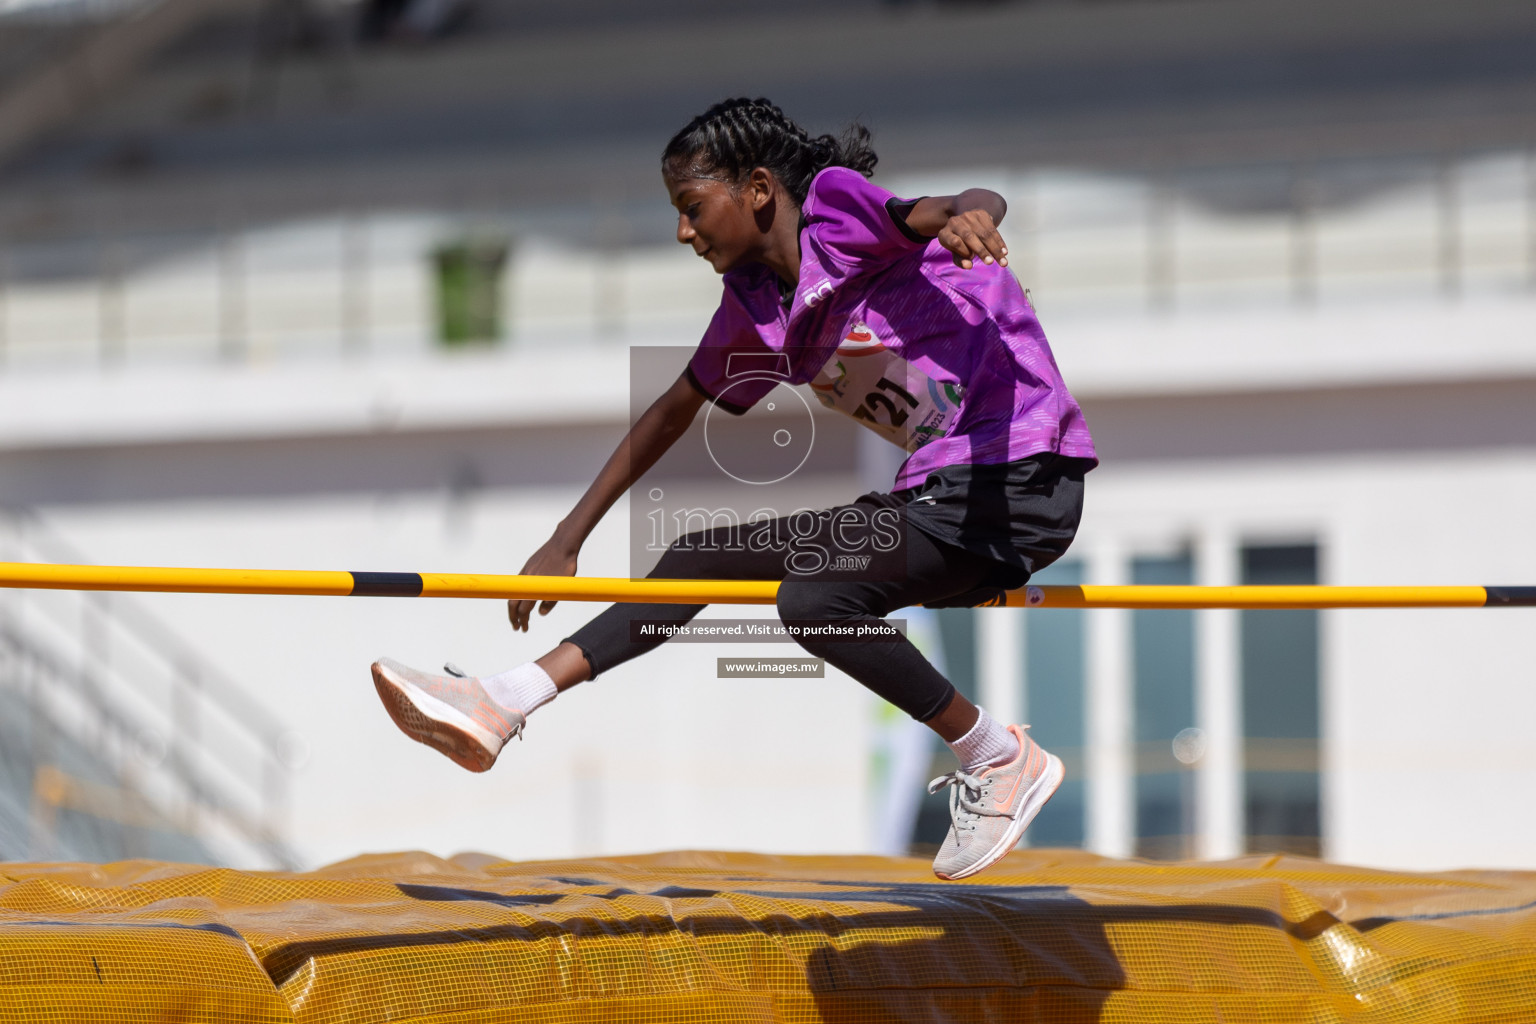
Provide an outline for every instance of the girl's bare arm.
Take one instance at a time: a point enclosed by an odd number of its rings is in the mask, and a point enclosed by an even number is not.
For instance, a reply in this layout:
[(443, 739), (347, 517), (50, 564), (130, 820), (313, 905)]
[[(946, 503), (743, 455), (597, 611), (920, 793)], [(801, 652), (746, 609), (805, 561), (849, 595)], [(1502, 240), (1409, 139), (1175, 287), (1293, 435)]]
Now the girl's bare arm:
[(1007, 267), (1007, 247), (997, 228), (1006, 214), (1007, 204), (999, 194), (983, 189), (970, 189), (956, 195), (928, 197), (918, 201), (907, 218), (907, 225), (919, 234), (935, 238), (953, 254), (956, 265), (971, 270), (976, 260), (986, 264), (996, 263)]
[[(560, 522), (552, 536), (529, 559), (521, 571), (523, 575), (575, 575), (580, 547), (613, 503), (666, 453), (685, 432), (706, 400), (683, 375), (637, 419), (572, 511)], [(529, 599), (508, 601), (508, 614), (513, 628), (526, 632), (535, 603)], [(557, 602), (539, 602), (539, 614), (547, 614)]]

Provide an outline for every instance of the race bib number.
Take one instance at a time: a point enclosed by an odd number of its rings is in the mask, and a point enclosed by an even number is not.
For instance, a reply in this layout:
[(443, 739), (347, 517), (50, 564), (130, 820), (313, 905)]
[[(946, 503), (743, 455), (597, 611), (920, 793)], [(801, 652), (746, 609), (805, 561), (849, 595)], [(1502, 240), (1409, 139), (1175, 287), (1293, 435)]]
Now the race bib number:
[(834, 355), (809, 384), (822, 405), (845, 414), (910, 453), (949, 433), (957, 417), (963, 390), (960, 385), (936, 381), (884, 346), (867, 326), (859, 323), (848, 332)]

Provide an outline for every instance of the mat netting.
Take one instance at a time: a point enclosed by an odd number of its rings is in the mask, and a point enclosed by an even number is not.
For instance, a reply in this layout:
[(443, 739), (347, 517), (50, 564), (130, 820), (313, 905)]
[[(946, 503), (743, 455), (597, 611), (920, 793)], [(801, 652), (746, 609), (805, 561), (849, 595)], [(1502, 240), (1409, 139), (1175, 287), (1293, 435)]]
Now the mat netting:
[(0, 1018), (9, 1021), (598, 1022), (1103, 1022), (1512, 1022), (1536, 1019), (1536, 873), (1482, 872), (1403, 874), (1343, 867), (1297, 858), (1254, 858), (1214, 864), (1125, 863), (1070, 851), (1019, 851), (974, 881), (937, 883), (923, 861), (866, 857), (795, 857), (700, 852), (521, 864), (475, 854), (444, 860), (420, 853), (365, 856), (307, 873), (247, 872), (154, 862), (0, 865)]

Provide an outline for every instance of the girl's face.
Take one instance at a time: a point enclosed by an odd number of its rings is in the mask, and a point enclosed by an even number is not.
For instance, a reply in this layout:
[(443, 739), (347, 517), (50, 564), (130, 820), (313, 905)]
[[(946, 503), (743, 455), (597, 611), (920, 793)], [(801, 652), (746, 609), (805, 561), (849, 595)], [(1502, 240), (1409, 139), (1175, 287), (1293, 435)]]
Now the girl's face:
[(755, 172), (738, 188), (718, 179), (677, 175), (667, 171), (663, 176), (670, 200), (679, 213), (676, 237), (679, 243), (688, 245), (720, 274), (754, 261), (763, 254), (764, 232), (758, 215), (771, 198), (771, 189), (765, 195)]

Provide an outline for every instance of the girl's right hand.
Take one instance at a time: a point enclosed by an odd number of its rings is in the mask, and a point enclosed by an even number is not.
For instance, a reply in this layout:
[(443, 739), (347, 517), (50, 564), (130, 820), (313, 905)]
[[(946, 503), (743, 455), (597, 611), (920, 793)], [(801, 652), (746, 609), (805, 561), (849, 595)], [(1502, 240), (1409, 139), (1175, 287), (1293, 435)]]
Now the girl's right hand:
[(936, 236), (940, 244), (949, 251), (956, 266), (970, 271), (976, 263), (1008, 265), (1008, 251), (992, 215), (985, 210), (975, 209), (962, 212), (950, 218)]
[[(520, 575), (563, 576), (575, 576), (577, 569), (577, 559), (578, 551), (569, 549), (552, 538), (539, 548), (527, 561), (521, 571)], [(549, 601), (538, 602), (525, 599), (513, 599), (508, 601), (508, 618), (514, 630), (528, 632), (533, 607), (537, 604), (540, 616), (547, 615), (557, 602)]]

